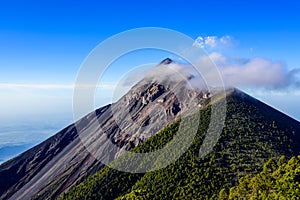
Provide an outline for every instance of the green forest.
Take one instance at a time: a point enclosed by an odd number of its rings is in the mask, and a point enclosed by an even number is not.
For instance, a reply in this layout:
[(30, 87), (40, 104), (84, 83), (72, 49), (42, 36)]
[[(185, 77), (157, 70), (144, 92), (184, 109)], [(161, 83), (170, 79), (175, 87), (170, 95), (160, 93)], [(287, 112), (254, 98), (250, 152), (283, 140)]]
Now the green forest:
[(251, 178), (250, 176), (246, 176), (240, 179), (238, 185), (233, 187), (229, 190), (223, 189), (221, 190), (219, 195), (220, 199), (279, 199), (289, 199), (294, 200), (299, 199), (300, 195), (300, 156), (295, 156), (291, 158), (287, 163), (284, 155), (277, 160), (272, 158), (266, 162), (263, 166), (263, 171)]
[[(61, 195), (59, 199), (63, 200), (102, 199), (116, 199), (120, 200), (135, 199), (234, 199), (295, 199), (300, 196), (299, 190), (300, 168), (300, 157), (294, 157), (299, 154), (300, 142), (299, 138), (300, 130), (299, 122), (294, 120), (266, 105), (246, 95), (231, 94), (227, 99), (227, 114), (224, 128), (217, 143), (209, 154), (203, 157), (199, 157), (199, 150), (202, 144), (210, 122), (211, 112), (211, 105), (207, 106), (198, 113), (189, 117), (187, 121), (191, 124), (200, 116), (199, 124), (196, 135), (187, 151), (175, 162), (162, 169), (145, 173), (128, 173), (115, 170), (107, 166)], [(178, 132), (179, 125), (183, 121), (177, 120), (132, 150), (134, 152), (150, 152), (160, 149), (169, 143)], [(119, 165), (126, 165), (126, 158), (121, 156), (114, 164)], [(184, 127), (184, 133), (188, 136), (193, 127), (189, 127), (187, 123)], [(179, 145), (183, 145), (188, 141), (183, 140)], [(214, 103), (217, 107), (222, 99)]]

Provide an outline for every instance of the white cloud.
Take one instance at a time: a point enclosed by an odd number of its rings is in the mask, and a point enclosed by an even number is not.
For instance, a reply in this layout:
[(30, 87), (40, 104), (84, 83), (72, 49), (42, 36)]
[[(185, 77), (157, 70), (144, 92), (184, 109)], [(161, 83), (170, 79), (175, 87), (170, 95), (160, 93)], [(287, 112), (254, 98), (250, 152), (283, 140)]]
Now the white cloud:
[[(22, 89), (41, 90), (56, 90), (69, 89), (73, 90), (75, 85), (73, 84), (22, 84), (4, 83), (0, 83), (0, 89)], [(97, 85), (97, 88), (106, 90), (110, 90), (115, 88), (115, 84), (113, 83), (102, 83), (99, 85)], [(92, 85), (84, 85), (84, 87), (95, 87)]]
[(226, 84), (231, 86), (250, 87), (261, 87), (269, 89), (282, 88), (289, 86), (292, 84), (289, 80), (289, 76), (284, 63), (279, 62), (275, 62), (261, 58), (254, 58), (244, 63), (228, 64), (224, 63), (224, 66), (219, 68), (220, 71)]
[(203, 37), (201, 36), (200, 36), (194, 41), (193, 46), (196, 46), (200, 48), (205, 48), (205, 42)]
[(10, 84), (3, 83), (1, 84), (0, 85), (0, 89), (73, 89), (74, 86), (73, 85), (61, 84), (14, 84), (8, 83)]
[(220, 38), (220, 43), (224, 45), (231, 45), (232, 43), (232, 37), (231, 37), (227, 35), (228, 36), (224, 36)]
[(215, 36), (207, 36), (205, 39), (205, 45), (206, 45), (211, 48), (212, 48), (216, 47), (218, 42), (218, 38)]
[[(208, 65), (209, 61), (208, 58), (214, 62), (221, 74), (223, 79), (226, 86), (240, 87), (244, 89), (266, 89), (276, 91), (291, 89), (300, 89), (300, 69), (289, 70), (285, 63), (278, 61), (274, 61), (259, 57), (254, 58), (250, 59), (240, 58), (233, 58), (229, 57), (217, 52), (211, 52), (208, 56), (198, 59), (202, 66)], [(210, 76), (210, 73), (205, 75)]]
[(200, 36), (197, 38), (193, 44), (193, 45), (206, 50), (209, 50), (217, 48), (222, 48), (230, 46), (232, 46), (234, 42), (231, 36), (226, 35), (226, 36), (219, 37), (215, 36), (205, 36), (207, 37)]
[(209, 54), (209, 57), (213, 62), (222, 64), (223, 63), (224, 63), (228, 60), (225, 56), (220, 53), (216, 52), (211, 52), (213, 53)]

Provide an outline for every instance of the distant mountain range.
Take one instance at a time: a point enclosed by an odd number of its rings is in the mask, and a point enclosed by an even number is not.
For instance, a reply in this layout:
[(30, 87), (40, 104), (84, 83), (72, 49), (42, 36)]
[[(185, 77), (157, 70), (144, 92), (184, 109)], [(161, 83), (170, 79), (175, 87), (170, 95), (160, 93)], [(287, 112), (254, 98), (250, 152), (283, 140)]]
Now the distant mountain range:
[[(205, 88), (195, 90), (187, 87), (184, 79), (158, 79), (146, 77), (135, 85), (128, 93), (115, 103), (102, 107), (87, 115), (75, 123), (70, 125), (45, 141), (14, 158), (0, 165), (0, 199), (147, 199), (195, 199), (218, 198), (221, 190), (228, 195), (229, 188), (236, 186), (240, 178), (246, 176), (252, 177), (263, 171), (263, 164), (271, 158), (277, 159), (283, 155), (288, 159), (300, 153), (300, 123), (284, 114), (257, 100), (237, 89), (227, 89), (225, 97), (217, 91)], [(138, 153), (155, 151), (167, 145), (178, 132), (182, 119), (187, 119), (198, 124), (197, 133), (191, 145), (179, 159), (166, 167), (155, 171), (140, 173), (122, 172), (103, 165), (103, 159), (121, 166), (128, 162), (124, 157), (124, 152), (129, 151)], [(199, 157), (199, 150), (204, 140), (206, 132), (211, 121), (212, 105), (217, 107), (226, 100), (227, 104), (226, 118), (223, 130), (216, 144), (210, 153), (203, 157)], [(158, 66), (167, 66), (174, 62), (170, 59), (165, 59)], [(184, 130), (187, 135), (195, 128), (186, 126)], [(107, 144), (107, 139), (115, 145), (111, 148)], [(195, 121), (199, 115), (199, 122)]]

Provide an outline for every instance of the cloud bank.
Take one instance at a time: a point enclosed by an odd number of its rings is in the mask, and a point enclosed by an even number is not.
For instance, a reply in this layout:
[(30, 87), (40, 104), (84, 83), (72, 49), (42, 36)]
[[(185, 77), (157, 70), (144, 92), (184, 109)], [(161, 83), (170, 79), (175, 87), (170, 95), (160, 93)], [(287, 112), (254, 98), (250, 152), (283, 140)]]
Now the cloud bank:
[[(226, 48), (235, 46), (238, 42), (234, 40), (231, 36), (224, 36), (220, 37), (216, 36), (199, 36), (192, 45), (203, 49), (211, 53), (207, 56), (209, 57), (199, 58), (200, 65), (206, 65), (209, 63), (208, 58), (215, 63), (221, 74), (226, 86), (230, 86), (239, 87), (247, 89), (258, 89), (277, 90), (300, 89), (300, 69), (289, 69), (284, 62), (274, 61), (260, 57), (252, 58), (233, 58), (222, 54), (222, 50), (226, 50)], [(209, 77), (209, 74), (205, 75)]]
[[(22, 84), (4, 83), (0, 83), (0, 89), (18, 89), (25, 90), (23, 89), (38, 90), (61, 90), (68, 89), (73, 90), (75, 86), (74, 84)], [(103, 83), (99, 85), (97, 85), (97, 88), (105, 90), (110, 90), (114, 89), (116, 85), (113, 83)], [(88, 86), (88, 85), (83, 86), (86, 87), (95, 87), (92, 85)]]
[[(296, 89), (300, 89), (300, 69), (288, 70), (285, 64), (286, 63), (269, 60), (259, 57), (251, 59), (234, 59), (225, 56), (217, 52), (213, 52), (207, 56), (199, 58), (198, 65), (201, 68), (206, 68), (209, 70), (204, 70), (200, 73), (192, 65), (173, 62), (170, 64), (162, 64), (158, 66), (153, 70), (145, 74), (145, 77), (154, 77), (153, 79), (165, 80), (165, 79), (177, 81), (178, 80), (186, 79), (191, 87), (200, 89), (212, 86), (206, 84), (206, 80), (216, 80), (220, 74), (225, 87), (238, 87), (244, 89), (253, 89), (273, 91), (287, 91)], [(217, 67), (219, 74), (208, 69)], [(220, 84), (215, 86), (221, 86)]]
[[(166, 64), (161, 64), (150, 70), (141, 74), (132, 74), (128, 77), (125, 80), (121, 85), (125, 85), (128, 86), (128, 83), (133, 83), (129, 80), (134, 80), (148, 78), (155, 80), (171, 80), (177, 82), (179, 82), (185, 79), (190, 87), (201, 89), (213, 86), (212, 85), (206, 84), (208, 79), (211, 84), (213, 80), (218, 80), (221, 75), (225, 87), (237, 87), (243, 89), (275, 91), (279, 92), (300, 89), (300, 69), (289, 70), (284, 62), (274, 61), (259, 57), (251, 58), (253, 59), (238, 58), (234, 58), (226, 56), (218, 52), (215, 51), (209, 54), (198, 58), (197, 64), (202, 70), (201, 72), (197, 71), (195, 67), (189, 64), (185, 64), (177, 62), (173, 62)], [(214, 86), (218, 87), (223, 85), (217, 84)], [(214, 70), (210, 69), (217, 69), (218, 73)]]
[(236, 61), (226, 57), (222, 55), (216, 56), (216, 52), (209, 55), (211, 59), (215, 62), (222, 75), (224, 81), (226, 85), (230, 86), (234, 86), (250, 88), (278, 89), (285, 89), (295, 87), (299, 87), (299, 80), (297, 77), (300, 71), (298, 70), (294, 70), (288, 71), (286, 66), (283, 62), (279, 62), (273, 61), (258, 57), (241, 62)]

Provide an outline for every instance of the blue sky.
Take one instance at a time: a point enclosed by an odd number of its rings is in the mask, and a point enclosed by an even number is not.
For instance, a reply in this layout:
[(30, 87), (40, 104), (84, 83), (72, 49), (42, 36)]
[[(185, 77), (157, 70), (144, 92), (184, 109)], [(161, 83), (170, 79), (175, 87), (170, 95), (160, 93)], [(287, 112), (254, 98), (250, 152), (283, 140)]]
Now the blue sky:
[[(167, 1), (55, 1), (17, 1), (13, 0), (0, 2), (0, 113), (1, 127), (16, 127), (20, 125), (42, 123), (46, 126), (52, 127), (51, 131), (58, 130), (72, 121), (72, 96), (73, 92), (71, 86), (74, 82), (81, 64), (91, 51), (101, 42), (109, 37), (126, 30), (142, 27), (160, 27), (172, 29), (183, 33), (194, 39), (198, 37), (215, 36), (219, 38), (226, 36), (230, 36), (234, 42), (234, 47), (223, 49), (218, 52), (227, 57), (250, 59), (258, 57), (274, 62), (283, 63), (285, 70), (289, 71), (300, 67), (299, 53), (300, 49), (300, 3), (291, 0), (265, 1)], [(252, 89), (246, 91), (282, 111), (300, 120), (300, 109), (298, 108), (299, 92), (297, 88), (266, 91)], [(120, 70), (127, 71), (143, 61), (147, 63), (152, 62), (157, 63), (169, 54), (157, 52), (145, 52), (141, 57), (139, 53), (115, 64), (115, 69), (107, 75), (105, 81), (114, 84), (121, 75)], [(101, 105), (109, 102), (111, 91), (102, 91), (99, 96)]]

